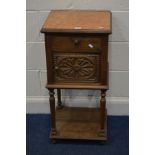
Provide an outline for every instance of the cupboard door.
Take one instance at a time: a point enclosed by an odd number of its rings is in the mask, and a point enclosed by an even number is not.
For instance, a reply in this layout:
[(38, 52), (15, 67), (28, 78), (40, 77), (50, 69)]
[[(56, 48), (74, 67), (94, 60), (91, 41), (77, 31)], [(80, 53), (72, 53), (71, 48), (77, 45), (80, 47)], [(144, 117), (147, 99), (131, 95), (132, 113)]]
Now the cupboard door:
[(70, 82), (68, 83), (75, 82), (99, 82), (99, 72), (100, 68), (99, 63), (99, 55), (97, 54), (77, 54), (79, 55), (71, 54), (56, 53), (54, 54), (53, 55), (54, 73), (54, 81), (57, 82)]

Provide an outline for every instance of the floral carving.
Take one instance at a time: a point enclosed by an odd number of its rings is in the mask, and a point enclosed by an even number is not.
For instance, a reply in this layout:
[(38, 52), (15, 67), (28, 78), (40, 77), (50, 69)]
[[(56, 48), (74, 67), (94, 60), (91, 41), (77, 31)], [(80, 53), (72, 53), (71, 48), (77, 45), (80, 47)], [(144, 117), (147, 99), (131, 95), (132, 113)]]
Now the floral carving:
[(95, 78), (96, 68), (96, 60), (94, 56), (93, 57), (85, 56), (81, 57), (75, 56), (71, 57), (73, 56), (65, 57), (61, 56), (57, 56), (55, 59), (56, 64), (55, 65), (58, 69), (56, 70), (57, 78), (61, 79), (70, 80), (70, 79), (81, 80), (93, 79)]

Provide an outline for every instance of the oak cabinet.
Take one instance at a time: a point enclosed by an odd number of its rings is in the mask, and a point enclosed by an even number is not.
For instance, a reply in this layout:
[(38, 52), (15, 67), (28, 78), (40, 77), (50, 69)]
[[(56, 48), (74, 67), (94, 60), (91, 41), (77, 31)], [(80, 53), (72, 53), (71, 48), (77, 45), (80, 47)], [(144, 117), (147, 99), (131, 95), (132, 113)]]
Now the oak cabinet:
[[(106, 102), (105, 98), (108, 87), (108, 37), (111, 32), (111, 11), (89, 11), (75, 10), (77, 11), (69, 10), (60, 10), (58, 11), (51, 11), (42, 28), (41, 32), (45, 34), (45, 39), (47, 71), (47, 89), (49, 90), (50, 98), (51, 120), (51, 131), (50, 136), (53, 140), (58, 139), (77, 139), (100, 140), (107, 140), (106, 117)], [(66, 107), (61, 101), (61, 89), (97, 89), (101, 90), (101, 95), (100, 106), (95, 108)], [(57, 89), (58, 104), (55, 110), (55, 104), (54, 89)]]

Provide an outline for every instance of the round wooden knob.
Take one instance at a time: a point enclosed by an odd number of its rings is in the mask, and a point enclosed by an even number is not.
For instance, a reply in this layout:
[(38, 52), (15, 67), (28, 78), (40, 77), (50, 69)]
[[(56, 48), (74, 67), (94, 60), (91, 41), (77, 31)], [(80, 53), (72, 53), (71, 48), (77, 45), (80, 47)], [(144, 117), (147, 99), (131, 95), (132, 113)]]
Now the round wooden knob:
[(75, 45), (77, 45), (81, 42), (77, 39), (75, 39), (74, 42)]

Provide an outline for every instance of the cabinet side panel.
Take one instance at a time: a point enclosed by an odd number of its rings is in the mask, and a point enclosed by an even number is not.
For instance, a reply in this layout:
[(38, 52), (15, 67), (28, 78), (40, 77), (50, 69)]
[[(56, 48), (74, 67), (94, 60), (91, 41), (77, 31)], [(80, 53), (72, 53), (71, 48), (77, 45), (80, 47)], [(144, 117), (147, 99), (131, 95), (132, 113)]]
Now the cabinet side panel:
[(46, 58), (47, 72), (47, 83), (49, 84), (54, 82), (54, 74), (53, 76), (54, 72), (54, 67), (52, 59), (53, 55), (52, 57), (53, 54), (51, 50), (51, 46), (50, 48), (51, 44), (51, 35), (49, 34), (45, 34), (45, 42), (46, 54)]

